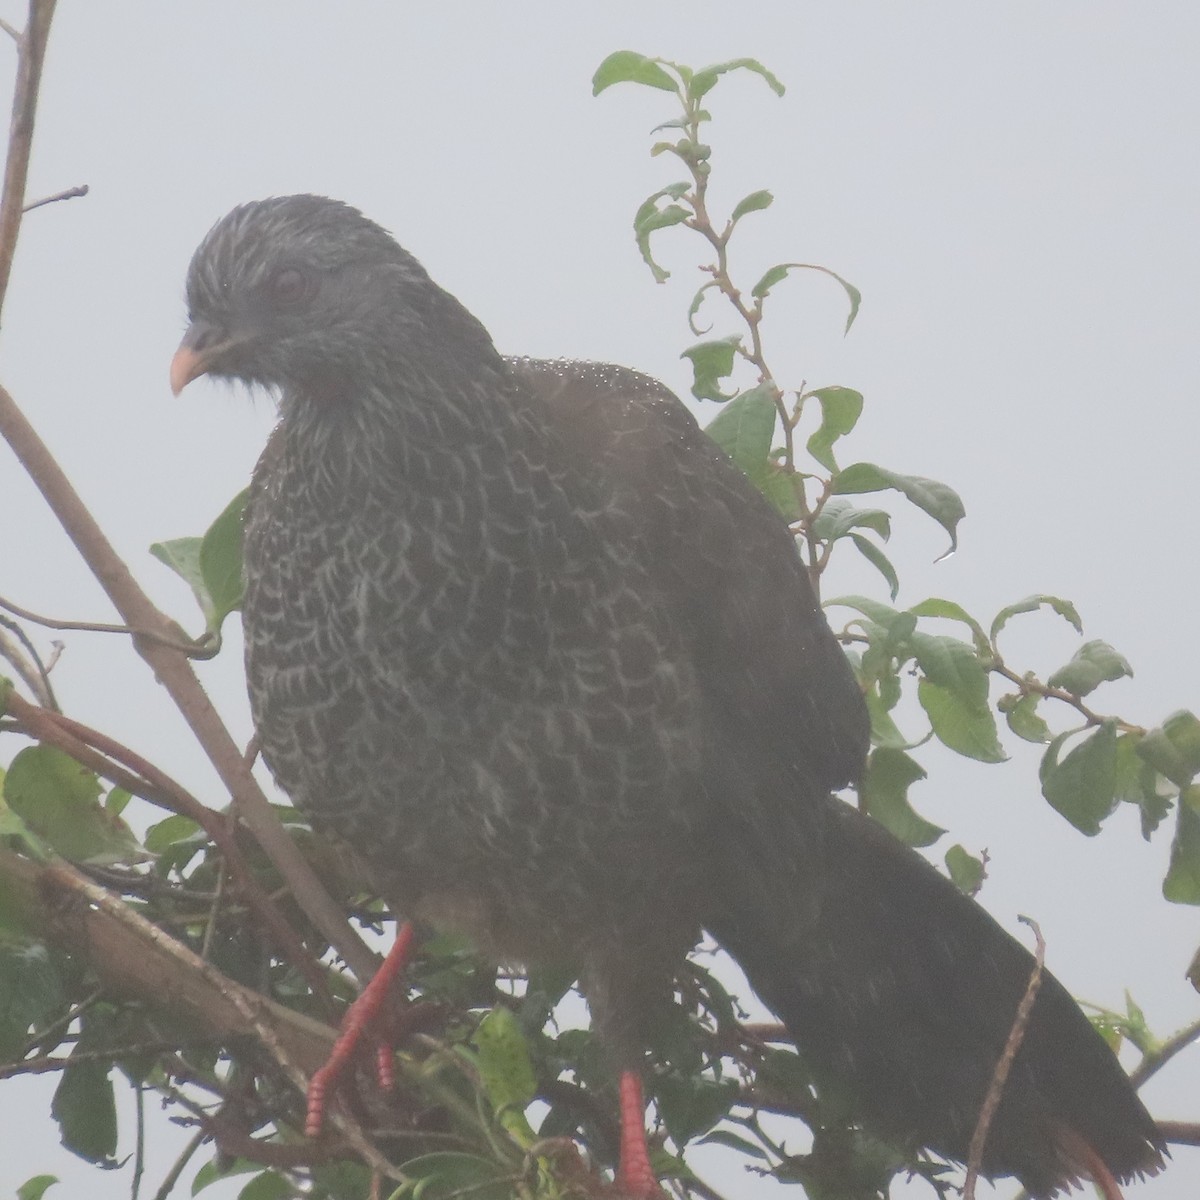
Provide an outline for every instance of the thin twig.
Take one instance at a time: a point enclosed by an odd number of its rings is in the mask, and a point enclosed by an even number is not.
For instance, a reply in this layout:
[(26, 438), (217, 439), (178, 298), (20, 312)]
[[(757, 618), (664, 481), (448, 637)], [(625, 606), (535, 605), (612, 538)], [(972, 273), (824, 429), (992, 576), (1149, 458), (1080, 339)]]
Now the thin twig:
[(4, 617), (0, 617), (0, 626), (12, 633), (20, 647), (5, 632), (0, 632), (0, 655), (10, 663), (39, 703), (45, 707), (57, 710), (58, 706), (49, 678), (49, 669), (43, 662), (29, 639), (20, 626)]
[(102, 988), (97, 987), (59, 1018), (29, 1039), (17, 1057), (18, 1060), (25, 1059), (35, 1048), (49, 1046), (52, 1040), (65, 1032), (74, 1021), (101, 999), (103, 992)]
[(131, 1200), (138, 1200), (145, 1167), (145, 1121), (144, 1086), (140, 1080), (134, 1084), (136, 1107), (135, 1163), (131, 1187)]
[(54, 203), (75, 198), (88, 196), (89, 192), (89, 185), (84, 184), (72, 187), (29, 203), (25, 204), (22, 211), (26, 213), (35, 209)]
[[(351, 926), (282, 826), (184, 655), (156, 643), (154, 636), (186, 643), (184, 631), (155, 607), (130, 572), (10, 394), (0, 386), (0, 430), (128, 627), (153, 635), (134, 638), (134, 646), (172, 698), (237, 805), (239, 813), (293, 892), (298, 904), (361, 981), (372, 975), (378, 959)], [(26, 30), (18, 42), (18, 66), (4, 178), (0, 191), (0, 309), (6, 296), (21, 225), (41, 69), (55, 0), (31, 0)]]
[(208, 961), (211, 957), (211, 948), (220, 913), (226, 879), (226, 864), (223, 859), (218, 870), (216, 885), (206, 924), (200, 953), (202, 958)]
[(1025, 916), (1019, 916), (1019, 920), (1032, 928), (1036, 942), (1035, 963), (1017, 1011), (1003, 1051), (997, 1064), (970, 1143), (967, 1164), (967, 1171), (962, 1194), (963, 1200), (975, 1200), (975, 1191), (987, 1138), (995, 1113), (999, 1105), (1012, 1064), (1024, 1038), (1044, 973), (1045, 942), (1037, 922)]
[[(279, 821), (185, 656), (145, 638), (135, 638), (134, 646), (166, 688), (230, 792), (238, 812), (291, 889), (297, 903), (361, 981), (371, 977), (379, 960), (353, 929)], [(0, 429), (129, 627), (139, 630), (160, 631), (163, 637), (184, 640), (178, 626), (153, 606), (8, 392), (0, 386)]]
[(42, 1074), (67, 1069), (85, 1062), (111, 1062), (119, 1058), (133, 1057), (150, 1053), (159, 1053), (173, 1048), (174, 1042), (149, 1042), (109, 1048), (100, 1048), (90, 1051), (74, 1051), (68, 1056), (43, 1055), (0, 1066), (0, 1080), (18, 1076)]
[(1139, 1089), (1174, 1057), (1183, 1050), (1200, 1039), (1200, 1019), (1170, 1037), (1155, 1050), (1145, 1055), (1137, 1067), (1130, 1075), (1130, 1080), (1135, 1089)]
[(215, 650), (211, 644), (214, 640), (211, 634), (205, 634), (201, 639), (194, 641), (165, 636), (160, 632), (149, 629), (138, 629), (124, 624), (83, 621), (52, 618), (37, 613), (0, 596), (0, 608), (34, 624), (59, 631), (76, 631), (120, 634), (153, 640), (159, 644), (174, 649), (195, 658), (213, 657)]
[(203, 1128), (190, 1139), (172, 1165), (159, 1188), (155, 1193), (154, 1200), (166, 1200), (178, 1181), (189, 1161), (207, 1138), (207, 1134)]

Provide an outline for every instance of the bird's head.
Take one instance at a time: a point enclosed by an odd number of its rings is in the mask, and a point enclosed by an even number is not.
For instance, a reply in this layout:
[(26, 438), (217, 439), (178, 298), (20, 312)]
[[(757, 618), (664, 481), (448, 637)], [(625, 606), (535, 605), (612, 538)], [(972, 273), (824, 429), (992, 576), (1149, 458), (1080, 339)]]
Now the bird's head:
[(455, 301), (432, 282), (420, 264), (383, 229), (346, 204), (320, 196), (296, 195), (253, 202), (234, 209), (211, 229), (193, 256), (187, 277), (188, 328), (171, 364), (170, 381), (175, 395), (201, 374), (279, 390), (286, 399), (310, 398), (322, 404), (338, 403), (362, 393), (400, 364), (436, 352), (438, 344), (459, 335), (472, 344), (491, 343), (482, 329)]

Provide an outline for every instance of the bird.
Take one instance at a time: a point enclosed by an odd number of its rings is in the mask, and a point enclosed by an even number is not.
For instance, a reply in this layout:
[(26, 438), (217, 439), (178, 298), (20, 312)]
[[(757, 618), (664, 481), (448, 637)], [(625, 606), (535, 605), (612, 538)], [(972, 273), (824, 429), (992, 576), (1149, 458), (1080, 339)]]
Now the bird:
[[(687, 955), (706, 931), (739, 963), (754, 990), (790, 1031), (817, 1081), (837, 1088), (859, 1125), (897, 1144), (962, 1162), (1035, 962), (1031, 954), (927, 861), (835, 793), (861, 782), (871, 737), (862, 688), (827, 621), (787, 525), (665, 386), (622, 366), (502, 356), (483, 326), (380, 226), (346, 203), (310, 194), (246, 202), (220, 220), (198, 246), (187, 273), (188, 326), (170, 367), (174, 393), (202, 375), (273, 393), (280, 417), (254, 472), (245, 519), (243, 616), (248, 687), (260, 752), (278, 784), (318, 830), (354, 849), (397, 915), (465, 935), (494, 960), (574, 970), (619, 1084), (621, 1142), (616, 1186), (639, 1200), (661, 1195), (646, 1148), (642, 1066)], [(1162, 1165), (1163, 1139), (1114, 1056), (1062, 985), (1046, 973), (981, 1157), (985, 1177), (1014, 1176), (1037, 1198), (1088, 1177), (1107, 1190)]]

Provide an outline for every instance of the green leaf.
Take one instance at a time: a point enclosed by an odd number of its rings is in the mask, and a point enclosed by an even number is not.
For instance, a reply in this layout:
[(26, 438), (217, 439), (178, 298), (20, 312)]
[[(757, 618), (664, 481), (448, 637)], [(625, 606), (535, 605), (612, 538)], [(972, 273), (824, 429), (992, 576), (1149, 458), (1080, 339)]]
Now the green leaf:
[(918, 616), (931, 617), (957, 621), (966, 625), (971, 631), (977, 654), (982, 658), (991, 659), (991, 646), (980, 624), (961, 606), (954, 602), (936, 597), (930, 597), (913, 606), (910, 611)]
[(1172, 843), (1169, 867), (1163, 885), (1164, 898), (1175, 903), (1200, 904), (1200, 786), (1191, 785), (1182, 792), (1177, 810), (1177, 825)]
[(833, 444), (841, 437), (850, 433), (857, 424), (863, 408), (863, 396), (853, 389), (837, 386), (831, 386), (812, 391), (807, 395), (817, 399), (821, 409), (822, 419), (820, 427), (811, 435), (806, 444), (809, 453), (826, 469), (836, 473), (838, 468), (832, 452)]
[(192, 590), (205, 618), (206, 627), (212, 627), (213, 608), (204, 583), (199, 559), (202, 537), (185, 537), (154, 543), (148, 548), (151, 554), (183, 579)]
[(895, 569), (888, 558), (880, 548), (860, 534), (853, 533), (848, 536), (866, 560), (882, 574), (889, 587), (890, 599), (895, 600), (898, 594), (900, 583)]
[(869, 528), (886, 541), (890, 535), (890, 515), (883, 509), (859, 509), (844, 499), (831, 498), (825, 505), (812, 525), (812, 532), (823, 541), (834, 541), (848, 534), (855, 528)]
[(193, 838), (202, 833), (201, 827), (191, 818), (178, 814), (174, 814), (151, 826), (147, 831), (144, 842), (145, 849), (152, 854), (161, 854), (180, 842)]
[(871, 742), (876, 746), (899, 750), (909, 749), (911, 744), (895, 723), (890, 714), (890, 710), (875, 688), (868, 688), (864, 695), (871, 724)]
[(697, 1145), (712, 1144), (719, 1145), (735, 1151), (740, 1154), (766, 1161), (769, 1157), (764, 1149), (747, 1138), (726, 1129), (716, 1129), (695, 1140)]
[(1117, 738), (1115, 723), (1106, 722), (1080, 742), (1059, 763), (1058, 754), (1070, 733), (1056, 737), (1045, 752), (1039, 772), (1043, 794), (1051, 806), (1087, 836), (1095, 836), (1100, 830), (1102, 822), (1115, 810), (1118, 802), (1116, 794)]
[(1035, 693), (1003, 697), (999, 705), (1000, 711), (1004, 713), (1008, 725), (1014, 734), (1026, 741), (1037, 744), (1047, 744), (1051, 739), (1050, 728), (1042, 717), (1038, 714), (1037, 709), (1042, 697)]
[(597, 96), (609, 87), (621, 82), (629, 82), (666, 91), (676, 91), (676, 83), (658, 63), (659, 61), (629, 50), (622, 50), (613, 53), (606, 57), (593, 75), (593, 96)]
[(763, 384), (738, 396), (725, 405), (704, 431), (751, 479), (761, 476), (770, 464), (770, 453), (778, 415), (770, 389)]
[(730, 218), (731, 224), (735, 224), (743, 216), (751, 212), (765, 210), (773, 201), (773, 196), (771, 192), (766, 190), (760, 190), (752, 193), (743, 198), (734, 208)]
[(740, 394), (726, 404), (705, 430), (787, 520), (794, 520), (799, 513), (792, 474), (775, 462), (771, 455), (771, 448), (777, 417), (774, 387), (765, 383)]
[(478, 1156), (454, 1151), (439, 1151), (420, 1156), (403, 1164), (402, 1169), (405, 1175), (418, 1184), (411, 1194), (420, 1200), (476, 1200), (513, 1200), (514, 1193), (513, 1178), (500, 1174), (495, 1163)]
[(104, 802), (105, 810), (114, 816), (119, 817), (123, 812), (132, 798), (131, 793), (121, 787), (113, 786), (109, 791)]
[[(721, 392), (719, 381), (732, 373), (735, 352), (741, 343), (741, 335), (735, 334), (715, 340), (699, 343), (682, 352), (680, 357), (690, 359), (694, 374), (692, 393), (696, 398), (723, 401), (731, 400), (731, 396)], [(760, 387), (753, 392), (762, 392)], [(776, 410), (772, 404), (772, 414)]]
[(977, 895), (986, 877), (986, 866), (982, 859), (970, 854), (959, 843), (947, 850), (944, 860), (951, 879), (958, 888), (967, 895), (973, 897)]
[(245, 488), (227, 506), (204, 534), (199, 550), (199, 568), (212, 610), (210, 633), (218, 633), (225, 618), (241, 607), (244, 591), (243, 560), (243, 539), (244, 517), (249, 491)]
[(517, 1018), (511, 1010), (503, 1006), (495, 1006), (481, 1021), (472, 1040), (478, 1052), (478, 1067), (485, 1092), (502, 1124), (524, 1148), (529, 1148), (537, 1138), (524, 1113), (537, 1094), (537, 1082), (526, 1041)]
[(17, 1200), (41, 1200), (48, 1188), (59, 1181), (56, 1176), (44, 1174), (32, 1177), (17, 1188)]
[(198, 1170), (191, 1186), (191, 1196), (195, 1196), (205, 1188), (220, 1180), (246, 1174), (256, 1173), (262, 1170), (262, 1164), (245, 1159), (239, 1158), (230, 1163), (222, 1155), (206, 1163)]
[(956, 692), (923, 678), (918, 682), (918, 699), (930, 721), (934, 734), (943, 744), (960, 754), (983, 762), (998, 763), (1007, 760), (998, 740), (994, 718), (986, 706), (981, 710), (968, 706)]
[(117, 1119), (109, 1064), (99, 1061), (87, 1061), (66, 1067), (52, 1100), (51, 1113), (59, 1125), (62, 1143), (70, 1151), (91, 1162), (110, 1163), (117, 1147)]
[(286, 1178), (274, 1171), (268, 1170), (257, 1175), (242, 1187), (238, 1194), (238, 1200), (285, 1200), (296, 1195), (295, 1190)]
[(61, 1013), (65, 1003), (61, 980), (45, 946), (40, 944), (12, 945), (0, 943), (0, 1062), (13, 1062), (27, 1042), (31, 1029), (48, 1024)]
[(680, 223), (688, 218), (691, 210), (677, 205), (668, 205), (660, 209), (659, 201), (666, 197), (677, 200), (687, 194), (690, 184), (686, 181), (677, 181), (654, 193), (645, 200), (636, 212), (633, 223), (637, 245), (644, 260), (651, 270), (657, 282), (662, 283), (669, 277), (669, 272), (658, 266), (651, 254), (649, 241), (651, 234), (660, 229)]
[(1171, 810), (1172, 800), (1159, 792), (1159, 772), (1141, 755), (1141, 744), (1146, 734), (1127, 732), (1118, 736), (1115, 775), (1115, 795), (1118, 802), (1133, 803), (1139, 807), (1142, 835), (1147, 841)]
[(1070, 662), (1051, 675), (1048, 681), (1049, 686), (1060, 688), (1079, 698), (1087, 696), (1103, 682), (1116, 680), (1126, 676), (1132, 676), (1133, 672), (1128, 661), (1104, 641), (1094, 640), (1083, 644), (1073, 657)]
[(974, 713), (990, 712), (988, 705), (989, 684), (988, 675), (971, 645), (956, 638), (914, 632), (908, 640), (919, 667), (929, 681), (950, 691)]
[[(906, 618), (906, 624), (912, 620), (910, 613), (898, 611), (880, 602), (868, 597), (857, 595), (848, 595), (831, 599), (824, 602), (824, 607), (849, 607), (861, 613), (875, 623), (887, 629), (891, 627), (902, 618)], [(911, 624), (908, 629), (911, 633)]]
[(4, 780), (4, 798), (11, 808), (36, 835), (43, 838), (61, 855), (73, 861), (103, 865), (126, 864), (144, 860), (146, 856), (125, 822), (98, 803), (100, 785), (97, 776), (49, 744), (24, 748), (14, 759)]
[(746, 70), (761, 76), (778, 96), (782, 96), (786, 89), (776, 76), (754, 59), (748, 58), (739, 58), (717, 64), (711, 65), (696, 72), (691, 81), (689, 89), (690, 95), (697, 99), (703, 97), (716, 83), (721, 75), (736, 70)]
[(1050, 608), (1074, 627), (1078, 633), (1082, 634), (1083, 628), (1080, 617), (1073, 603), (1067, 600), (1047, 594), (1035, 594), (1002, 609), (993, 620), (990, 631), (991, 639), (994, 643), (998, 635), (1011, 618), (1016, 615), (1033, 612), (1044, 606)]
[(959, 496), (945, 484), (923, 477), (902, 475), (866, 462), (850, 465), (833, 479), (834, 494), (859, 494), (892, 489), (900, 491), (908, 500), (930, 516), (947, 531), (950, 537), (950, 553), (957, 548), (956, 531), (958, 523), (966, 514)]
[(656, 1082), (654, 1090), (659, 1112), (670, 1136), (681, 1147), (694, 1138), (710, 1130), (727, 1115), (738, 1094), (739, 1086), (736, 1080), (714, 1081), (675, 1074), (661, 1076)]
[(847, 334), (856, 319), (861, 303), (861, 293), (856, 287), (839, 275), (825, 267), (815, 264), (790, 262), (776, 265), (768, 269), (752, 289), (751, 294), (755, 299), (765, 299), (771, 289), (783, 280), (792, 270), (808, 270), (820, 272), (836, 280), (846, 292), (850, 306), (844, 330)]
[(719, 286), (715, 280), (709, 280), (700, 287), (695, 294), (689, 308), (687, 316), (689, 328), (693, 334), (699, 337), (708, 333), (712, 329), (711, 325), (702, 329), (697, 324), (695, 319), (701, 307), (706, 294), (710, 290)]
[(1167, 717), (1161, 727), (1148, 731), (1138, 744), (1138, 752), (1154, 769), (1181, 788), (1188, 786), (1200, 771), (1200, 721), (1188, 710), (1180, 710)]
[(915, 760), (901, 750), (878, 747), (870, 754), (862, 792), (868, 813), (906, 844), (916, 847), (930, 846), (941, 837), (945, 830), (922, 817), (911, 807), (907, 794), (910, 785), (926, 778), (926, 772)]

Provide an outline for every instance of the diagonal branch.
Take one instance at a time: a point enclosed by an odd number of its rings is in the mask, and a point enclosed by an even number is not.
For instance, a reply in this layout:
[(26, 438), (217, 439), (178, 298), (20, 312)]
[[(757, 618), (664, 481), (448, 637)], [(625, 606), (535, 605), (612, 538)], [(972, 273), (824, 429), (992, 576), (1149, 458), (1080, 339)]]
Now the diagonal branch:
[[(271, 811), (270, 804), (182, 653), (158, 643), (154, 634), (180, 643), (188, 640), (177, 625), (152, 605), (9, 393), (0, 386), (0, 430), (128, 626), (152, 635), (134, 638), (135, 647), (173, 699), (231, 795), (243, 819), (288, 884), (300, 906), (361, 980), (374, 973), (376, 958), (351, 927)], [(18, 70), (4, 180), (0, 192), (0, 308), (6, 294), (20, 228), (42, 65), (55, 0), (31, 0), (27, 28), (18, 41)]]
[(245, 899), (269, 931), (279, 950), (299, 969), (317, 996), (329, 1005), (331, 1001), (325, 973), (250, 870), (232, 831), (220, 814), (207, 807), (164, 772), (110, 738), (64, 716), (30, 704), (13, 693), (7, 698), (7, 709), (30, 735), (53, 745), (92, 770), (130, 792), (197, 823), (217, 846)]
[(14, 91), (9, 144), (3, 182), (0, 186), (0, 310), (6, 297), (22, 217), (35, 117), (45, 51), (56, 0), (31, 0), (25, 32), (15, 37), (18, 50), (18, 68)]

